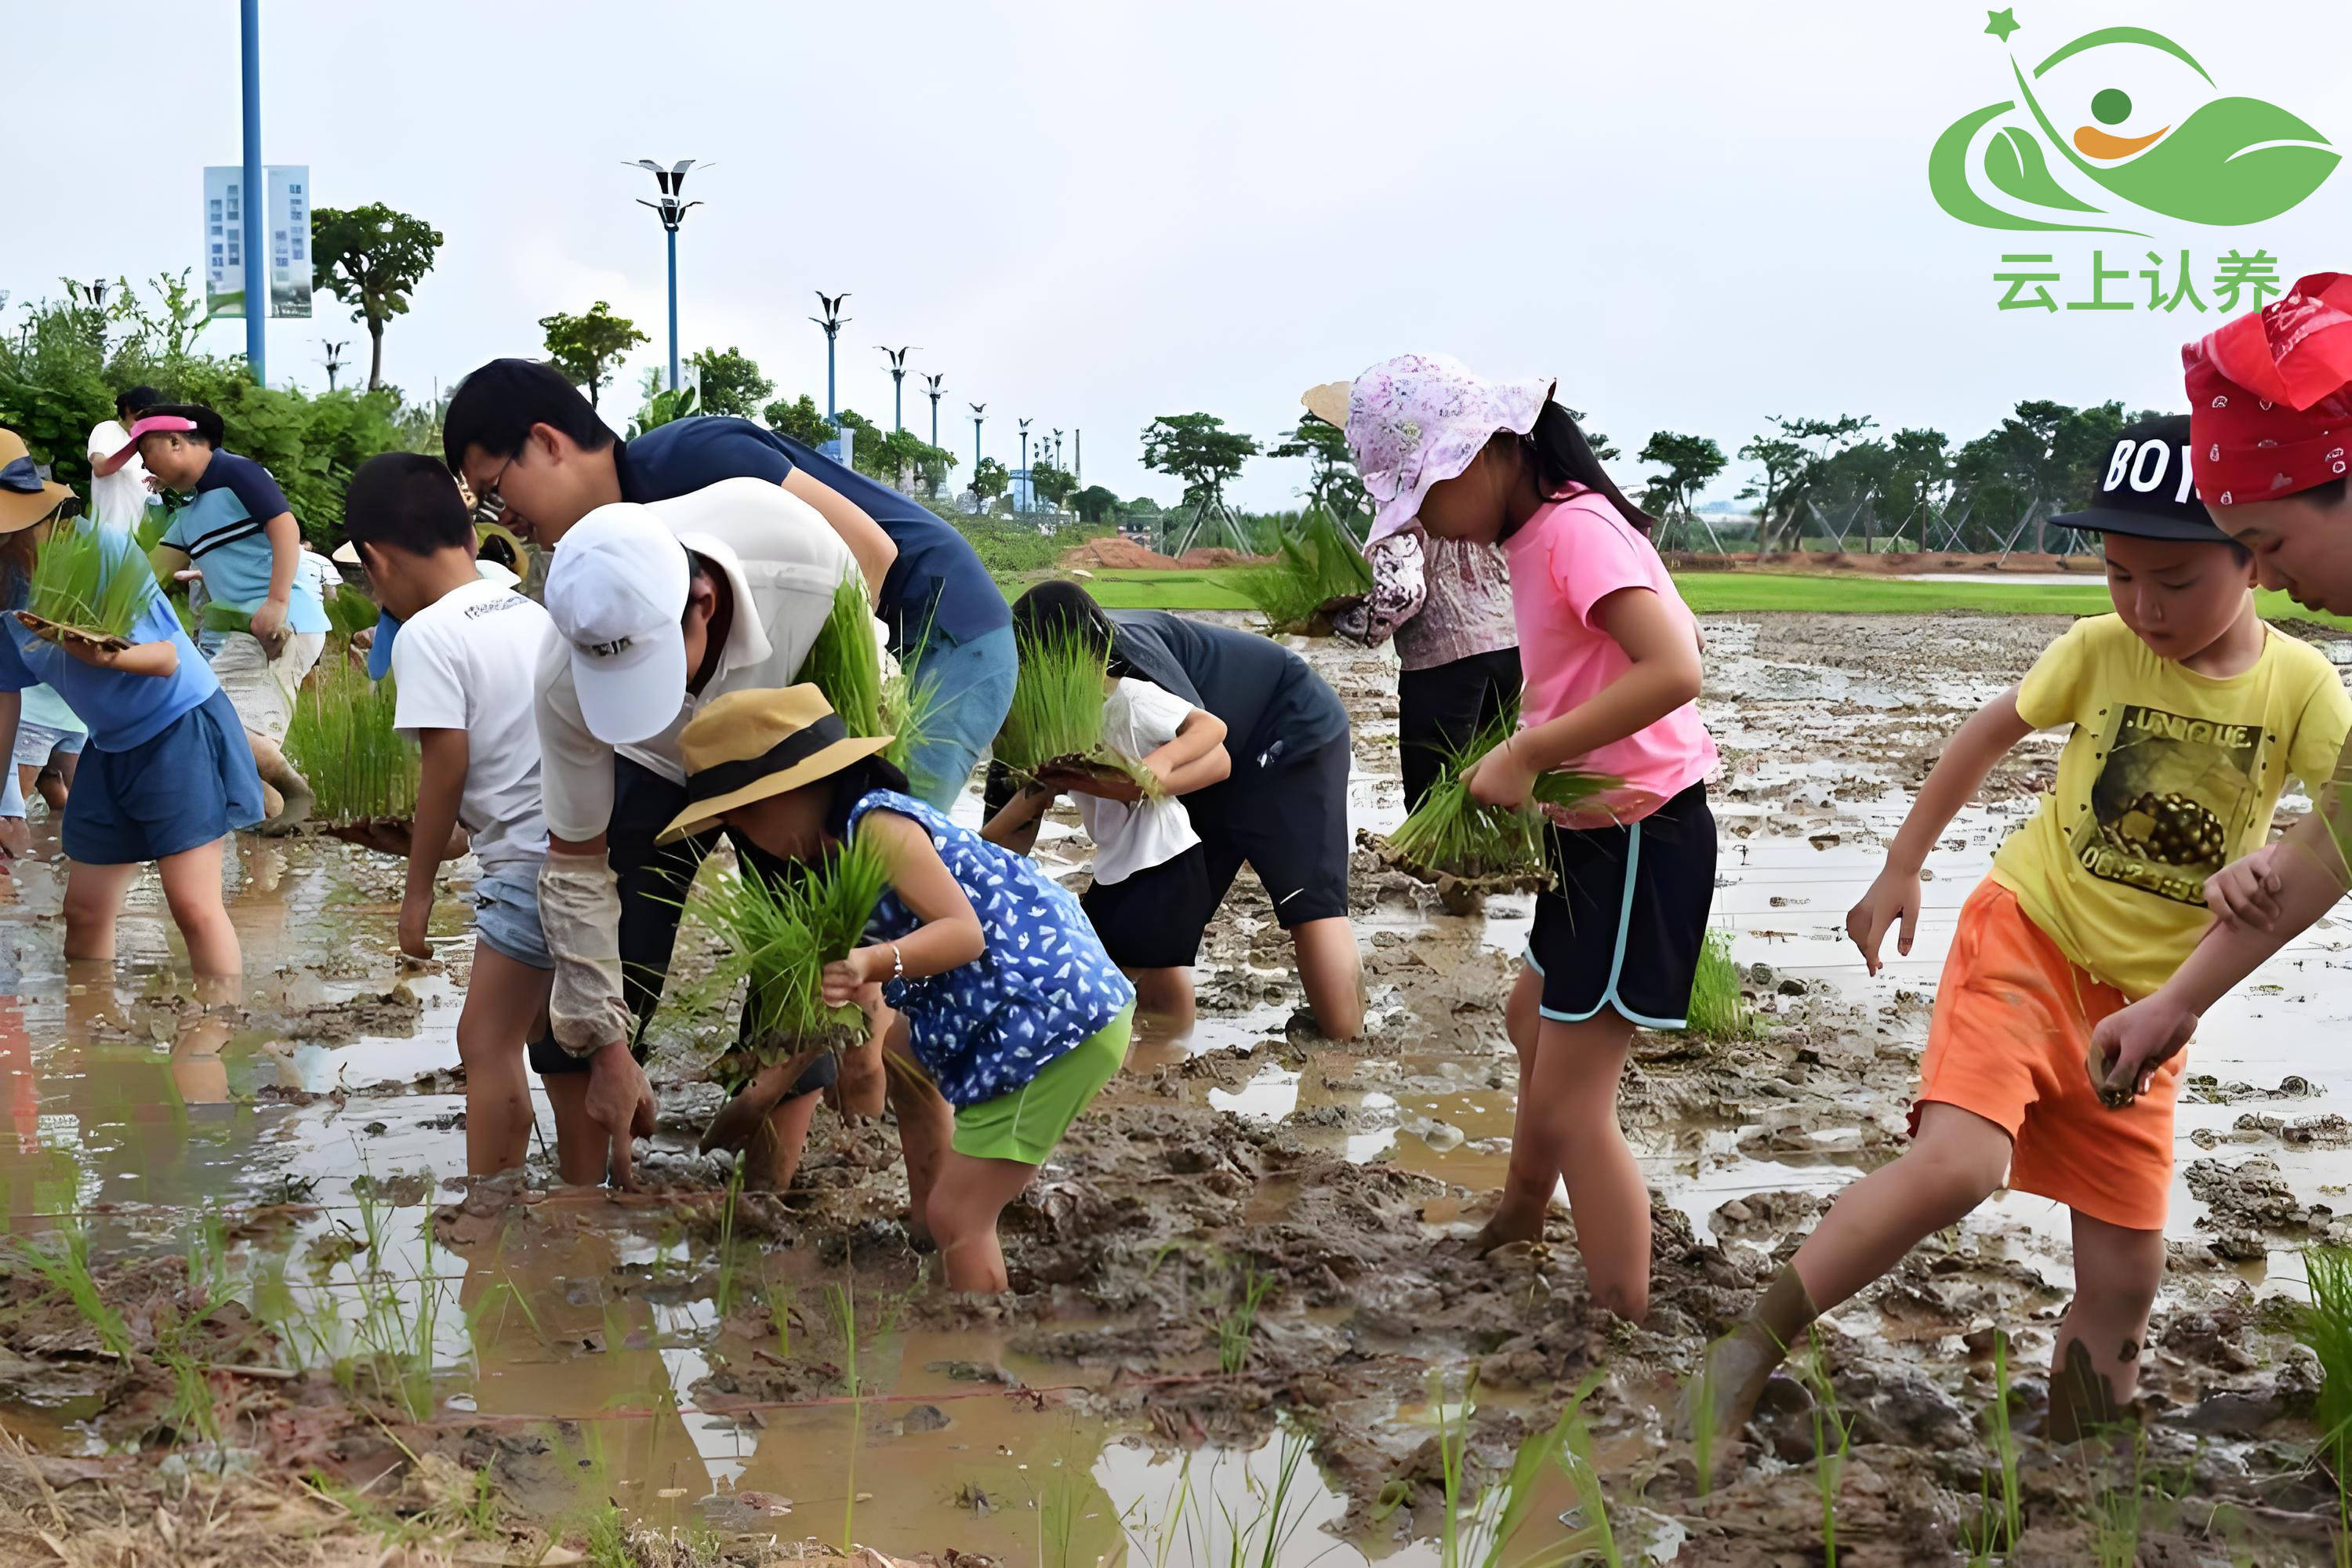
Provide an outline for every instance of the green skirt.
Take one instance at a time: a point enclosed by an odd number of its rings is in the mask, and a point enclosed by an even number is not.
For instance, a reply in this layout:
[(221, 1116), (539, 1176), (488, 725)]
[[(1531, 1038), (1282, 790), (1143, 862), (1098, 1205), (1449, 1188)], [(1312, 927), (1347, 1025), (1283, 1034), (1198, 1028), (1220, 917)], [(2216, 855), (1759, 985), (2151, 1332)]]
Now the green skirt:
[(1021, 1089), (957, 1110), (951, 1147), (959, 1153), (977, 1158), (1010, 1160), (1031, 1165), (1041, 1164), (1092, 1100), (1125, 1066), (1135, 1010), (1132, 1002), (1107, 1026), (1051, 1063)]

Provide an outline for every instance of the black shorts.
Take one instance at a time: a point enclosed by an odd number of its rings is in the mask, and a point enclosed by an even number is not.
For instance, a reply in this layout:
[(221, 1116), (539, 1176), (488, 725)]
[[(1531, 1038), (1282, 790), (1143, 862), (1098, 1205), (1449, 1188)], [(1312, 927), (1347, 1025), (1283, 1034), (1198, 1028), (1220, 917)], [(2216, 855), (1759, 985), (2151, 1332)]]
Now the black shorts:
[(1523, 683), (1518, 648), (1514, 647), (1474, 655), (1429, 668), (1402, 670), (1399, 679), (1399, 730), (1401, 767), (1408, 812), (1417, 807), (1441, 777), (1451, 757), (1463, 751), (1517, 701)]
[[(646, 1031), (663, 994), (685, 900), (703, 858), (719, 843), (720, 829), (666, 846), (656, 846), (654, 839), (687, 805), (686, 788), (625, 758), (615, 756), (614, 805), (606, 833), (609, 862), (616, 877), (621, 908), (618, 939), (625, 1002), (635, 1019), (632, 1051), (641, 1064), (646, 1057)], [(588, 1072), (589, 1059), (566, 1052), (551, 1036), (529, 1043), (530, 1069), (543, 1076)], [(837, 1063), (828, 1053), (806, 1068), (790, 1092), (795, 1096), (816, 1092), (837, 1080)]]
[(1637, 1026), (1660, 1029), (1683, 1028), (1699, 957), (1706, 940), (1717, 861), (1717, 828), (1701, 783), (1685, 789), (1648, 817), (1628, 826), (1584, 829), (1549, 828), (1548, 856), (1559, 885), (1538, 895), (1526, 960), (1542, 981), (1541, 1014), (1555, 1022), (1581, 1023), (1609, 1006)]
[(1115, 884), (1094, 884), (1081, 899), (1081, 905), (1112, 961), (1125, 971), (1188, 968), (1195, 964), (1202, 934), (1222, 895), (1212, 891), (1204, 847), (1195, 845), (1172, 859), (1138, 871)]
[(1197, 911), (1196, 926), (1206, 927), (1244, 861), (1259, 876), (1282, 929), (1349, 914), (1348, 876), (1350, 853), (1347, 788), (1353, 753), (1344, 734), (1301, 757), (1283, 760), (1269, 769), (1244, 763), (1222, 784), (1181, 797), (1203, 845), (1209, 890), (1207, 905)]

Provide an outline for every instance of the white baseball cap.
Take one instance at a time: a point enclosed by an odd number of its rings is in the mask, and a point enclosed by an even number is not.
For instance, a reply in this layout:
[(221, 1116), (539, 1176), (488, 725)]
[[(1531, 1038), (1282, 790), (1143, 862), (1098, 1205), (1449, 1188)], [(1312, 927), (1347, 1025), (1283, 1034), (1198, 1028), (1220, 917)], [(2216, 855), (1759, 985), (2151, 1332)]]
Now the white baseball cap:
[(688, 673), (681, 620), (689, 595), (691, 570), (688, 549), (650, 509), (621, 501), (593, 510), (566, 533), (556, 550), (546, 584), (543, 602), (560, 634), (572, 643), (572, 670), (583, 720), (594, 736), (611, 745), (635, 744), (661, 733), (676, 721), (686, 695)]

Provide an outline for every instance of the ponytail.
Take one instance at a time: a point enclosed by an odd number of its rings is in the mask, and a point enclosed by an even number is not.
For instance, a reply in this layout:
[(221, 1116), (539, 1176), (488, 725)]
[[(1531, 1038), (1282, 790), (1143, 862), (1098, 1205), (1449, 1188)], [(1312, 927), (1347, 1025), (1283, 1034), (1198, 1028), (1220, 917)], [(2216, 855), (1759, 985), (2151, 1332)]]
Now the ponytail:
[(1647, 536), (1653, 535), (1657, 520), (1629, 500), (1601, 466), (1575, 420), (1559, 402), (1547, 400), (1528, 436), (1517, 437), (1541, 494), (1552, 498), (1574, 484), (1593, 491), (1605, 498), (1630, 524)]

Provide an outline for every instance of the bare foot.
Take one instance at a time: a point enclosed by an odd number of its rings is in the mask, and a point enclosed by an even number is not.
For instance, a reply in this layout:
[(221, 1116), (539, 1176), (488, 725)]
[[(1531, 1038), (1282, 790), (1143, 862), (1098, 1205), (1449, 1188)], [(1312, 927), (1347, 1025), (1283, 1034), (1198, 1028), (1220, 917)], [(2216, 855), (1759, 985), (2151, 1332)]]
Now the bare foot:
[(791, 1085), (791, 1079), (781, 1068), (772, 1067), (761, 1071), (715, 1113), (701, 1140), (698, 1149), (705, 1153), (722, 1149), (740, 1150), (746, 1148)]
[(265, 818), (257, 829), (262, 835), (275, 837), (291, 834), (309, 818), (315, 805), (315, 794), (305, 784), (297, 784), (282, 793), (265, 784), (265, 805), (271, 794), (280, 795), (280, 808)]
[(1483, 1258), (1509, 1246), (1542, 1241), (1546, 1210), (1538, 1207), (1531, 1214), (1517, 1212), (1507, 1200), (1483, 1227), (1467, 1240), (1466, 1247), (1474, 1257)]

